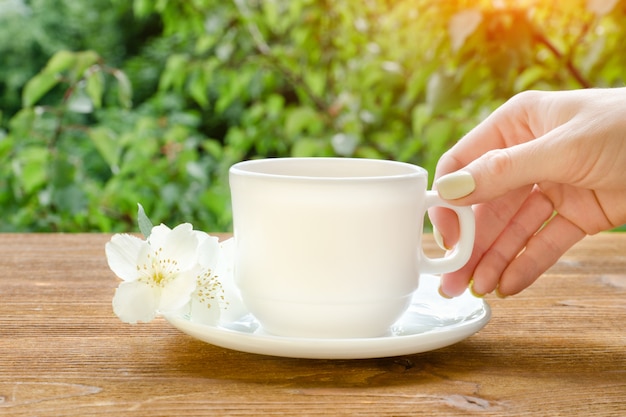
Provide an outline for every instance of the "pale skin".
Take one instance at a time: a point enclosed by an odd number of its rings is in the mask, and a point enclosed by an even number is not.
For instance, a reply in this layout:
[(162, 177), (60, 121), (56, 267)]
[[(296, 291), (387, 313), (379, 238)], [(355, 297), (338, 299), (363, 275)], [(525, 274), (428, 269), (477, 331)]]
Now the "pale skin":
[[(459, 296), (469, 287), (476, 296), (494, 292), (502, 296), (514, 295), (530, 286), (572, 246), (585, 237), (626, 223), (626, 88), (547, 92), (529, 91), (517, 95), (499, 108), (443, 155), (437, 166), (434, 187), (453, 205), (473, 206), (476, 218), (476, 238), (472, 258), (461, 270), (442, 275), (440, 292), (447, 297)], [(445, 247), (453, 247), (458, 238), (458, 227), (453, 213), (445, 209), (435, 207), (429, 213)]]

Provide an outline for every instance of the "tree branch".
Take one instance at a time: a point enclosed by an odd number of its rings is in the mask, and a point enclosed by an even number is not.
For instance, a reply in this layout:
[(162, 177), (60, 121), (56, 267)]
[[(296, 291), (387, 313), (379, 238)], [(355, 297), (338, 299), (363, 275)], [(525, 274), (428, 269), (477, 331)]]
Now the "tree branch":
[(566, 68), (572, 77), (579, 83), (581, 87), (586, 88), (591, 88), (592, 84), (584, 77), (580, 71), (574, 64), (572, 60), (572, 56), (571, 52), (567, 58), (545, 35), (535, 28), (533, 28), (534, 36), (538, 42), (542, 44), (547, 47), (554, 56), (559, 60), (564, 62)]

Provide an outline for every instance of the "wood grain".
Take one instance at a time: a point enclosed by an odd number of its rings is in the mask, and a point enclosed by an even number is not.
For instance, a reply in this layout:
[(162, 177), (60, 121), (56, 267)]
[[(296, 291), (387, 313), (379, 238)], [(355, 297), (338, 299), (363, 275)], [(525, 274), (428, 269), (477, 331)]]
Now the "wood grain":
[[(110, 235), (92, 234), (0, 234), (0, 416), (88, 416), (108, 414), (119, 416), (314, 415), (407, 416), (526, 415), (576, 415), (593, 416), (626, 415), (626, 234), (602, 234), (586, 239), (571, 250), (531, 288), (517, 296), (501, 300), (488, 295), (494, 318), (481, 332), (454, 346), (423, 354), (367, 360), (301, 360), (248, 354), (216, 347), (185, 336), (162, 320), (134, 326), (122, 323), (112, 314), (111, 301), (118, 280), (107, 267), (103, 248)], [(436, 251), (428, 238), (428, 252)]]

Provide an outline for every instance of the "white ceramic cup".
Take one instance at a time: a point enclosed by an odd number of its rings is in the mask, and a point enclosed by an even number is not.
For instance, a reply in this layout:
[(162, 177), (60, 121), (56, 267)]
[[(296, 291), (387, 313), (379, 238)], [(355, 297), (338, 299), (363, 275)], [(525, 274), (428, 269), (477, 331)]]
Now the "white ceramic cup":
[[(471, 208), (451, 206), (439, 198), (435, 191), (427, 191), (428, 173), (421, 167), (401, 162), (367, 159), (332, 158), (278, 158), (246, 161), (233, 165), (230, 170), (235, 245), (235, 281), (245, 305), (260, 323), (265, 332), (281, 336), (305, 338), (359, 338), (384, 336), (406, 310), (418, 285), (420, 273), (438, 274), (460, 269), (470, 257), (474, 240), (474, 216)], [(441, 258), (432, 259), (424, 255), (422, 244), (423, 221), (427, 209), (433, 206), (446, 206), (458, 214), (461, 238), (455, 249)]]

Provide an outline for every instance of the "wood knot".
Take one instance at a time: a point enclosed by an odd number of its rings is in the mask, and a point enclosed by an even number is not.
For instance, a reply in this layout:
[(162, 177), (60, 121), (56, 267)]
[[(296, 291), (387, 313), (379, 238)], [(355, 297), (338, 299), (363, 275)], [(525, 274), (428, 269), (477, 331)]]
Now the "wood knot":
[(414, 362), (407, 358), (398, 358), (393, 360), (391, 367), (391, 371), (393, 372), (397, 372), (401, 373), (406, 371), (414, 367), (415, 366)]

